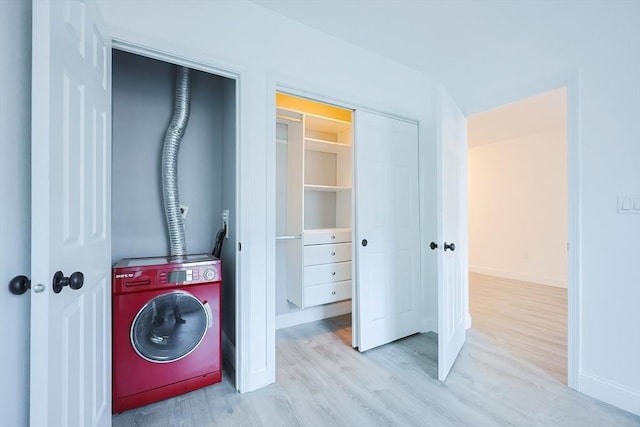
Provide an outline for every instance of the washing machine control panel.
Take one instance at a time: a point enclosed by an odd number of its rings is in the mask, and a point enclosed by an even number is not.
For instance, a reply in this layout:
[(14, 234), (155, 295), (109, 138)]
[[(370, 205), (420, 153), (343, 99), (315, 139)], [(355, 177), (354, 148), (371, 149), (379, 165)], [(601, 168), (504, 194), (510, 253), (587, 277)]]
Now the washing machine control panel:
[(113, 293), (135, 292), (155, 288), (163, 288), (171, 286), (184, 286), (221, 281), (221, 265), (219, 260), (208, 255), (190, 255), (184, 260), (176, 261), (169, 258), (156, 258), (124, 259), (113, 267)]
[(203, 275), (204, 279), (208, 281), (212, 281), (216, 279), (216, 270), (214, 269), (205, 269)]
[(179, 267), (166, 272), (162, 271), (159, 276), (161, 284), (194, 284), (206, 282), (217, 281), (218, 274), (217, 274), (215, 266), (203, 265), (205, 266), (197, 266), (186, 268)]

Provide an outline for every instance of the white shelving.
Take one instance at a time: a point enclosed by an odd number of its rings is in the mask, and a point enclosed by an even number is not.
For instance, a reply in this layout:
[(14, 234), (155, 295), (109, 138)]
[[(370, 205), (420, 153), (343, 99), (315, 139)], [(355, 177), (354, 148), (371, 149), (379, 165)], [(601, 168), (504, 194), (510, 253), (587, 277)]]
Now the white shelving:
[(286, 231), (284, 225), (278, 232), (283, 236), (302, 236), (302, 239), (289, 239), (280, 244), (287, 244), (287, 299), (302, 308), (339, 301), (351, 298), (351, 286), (352, 266), (351, 262), (352, 210), (352, 130), (350, 122), (298, 111), (277, 109), (278, 122), (287, 125), (287, 142), (279, 134), (277, 143), (286, 143), (286, 198)]
[(326, 185), (304, 184), (304, 189), (307, 190), (313, 191), (330, 192), (335, 192), (350, 191), (352, 187), (346, 187)]
[(351, 145), (342, 143), (311, 138), (305, 138), (305, 148), (311, 150), (327, 152), (336, 153), (343, 153), (351, 149)]
[(315, 138), (328, 141), (339, 142), (351, 141), (351, 123), (337, 119), (320, 116), (312, 114), (304, 114), (305, 124), (305, 137), (310, 138)]

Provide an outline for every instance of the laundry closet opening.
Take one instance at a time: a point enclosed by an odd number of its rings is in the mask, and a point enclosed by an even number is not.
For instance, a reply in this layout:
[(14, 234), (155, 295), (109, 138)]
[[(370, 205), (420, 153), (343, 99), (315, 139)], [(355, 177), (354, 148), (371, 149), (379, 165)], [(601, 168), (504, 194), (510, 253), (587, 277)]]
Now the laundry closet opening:
[[(165, 137), (173, 116), (176, 103), (176, 85), (177, 65), (119, 50), (113, 50), (112, 73), (112, 266), (126, 258), (167, 257), (172, 253), (165, 215), (162, 162)], [(222, 344), (224, 354), (235, 346), (236, 336), (235, 318), (237, 221), (237, 153), (236, 80), (190, 68), (190, 112), (177, 157), (177, 175), (180, 210), (183, 224), (186, 255), (213, 253), (219, 230), (226, 229), (220, 254), (222, 279), (220, 302), (221, 335), (215, 338)], [(196, 280), (196, 270), (192, 273), (188, 269), (166, 279), (167, 292), (190, 292), (189, 280)], [(113, 365), (128, 362), (120, 357), (116, 349), (117, 331), (114, 326), (114, 350)], [(184, 360), (194, 356), (206, 338), (185, 354)], [(117, 318), (119, 309), (114, 301), (113, 316)], [(235, 367), (235, 360), (228, 360), (225, 366)], [(204, 306), (208, 302), (193, 292)], [(213, 315), (204, 313), (209, 317), (218, 315), (214, 307)], [(172, 369), (170, 363), (166, 363), (165, 369)], [(136, 292), (144, 293), (142, 285)], [(232, 381), (235, 373), (229, 373)], [(234, 357), (231, 349), (229, 358)]]
[(352, 345), (351, 317), (345, 315), (352, 312), (353, 251), (352, 246), (353, 190), (353, 146), (352, 111), (342, 108), (277, 92), (276, 99), (276, 324), (277, 329), (345, 314), (334, 326), (344, 332), (340, 335), (347, 344)]

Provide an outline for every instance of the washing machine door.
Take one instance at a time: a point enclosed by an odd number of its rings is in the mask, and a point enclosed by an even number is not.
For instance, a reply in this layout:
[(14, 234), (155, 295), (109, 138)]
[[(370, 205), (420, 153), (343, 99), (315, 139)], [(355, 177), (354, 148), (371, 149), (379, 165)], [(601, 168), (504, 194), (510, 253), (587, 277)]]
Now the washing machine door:
[(208, 303), (203, 303), (191, 294), (183, 291), (172, 291), (155, 297), (142, 307), (135, 317), (131, 327), (130, 336), (132, 346), (140, 357), (155, 363), (169, 363), (185, 357), (195, 350), (202, 341), (212, 321), (212, 314)]

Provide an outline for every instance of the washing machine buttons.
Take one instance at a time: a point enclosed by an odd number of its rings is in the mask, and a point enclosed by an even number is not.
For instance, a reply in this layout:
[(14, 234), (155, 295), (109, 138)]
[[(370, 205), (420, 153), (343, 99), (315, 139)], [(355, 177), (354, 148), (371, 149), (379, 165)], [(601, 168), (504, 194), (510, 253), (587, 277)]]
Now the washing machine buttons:
[(203, 274), (204, 279), (208, 281), (210, 281), (214, 279), (216, 275), (215, 270), (211, 269), (206, 269)]

